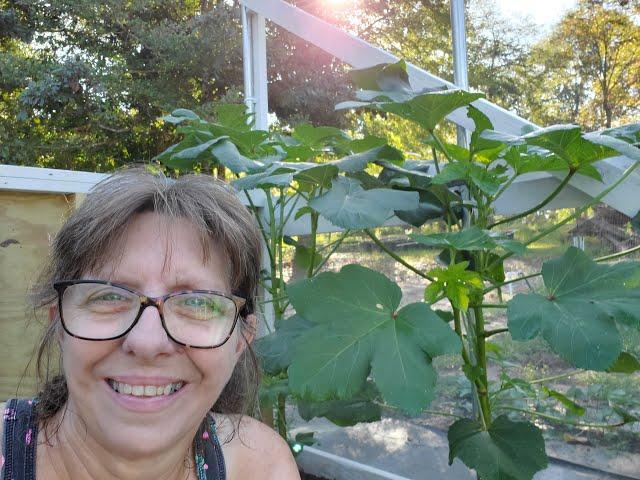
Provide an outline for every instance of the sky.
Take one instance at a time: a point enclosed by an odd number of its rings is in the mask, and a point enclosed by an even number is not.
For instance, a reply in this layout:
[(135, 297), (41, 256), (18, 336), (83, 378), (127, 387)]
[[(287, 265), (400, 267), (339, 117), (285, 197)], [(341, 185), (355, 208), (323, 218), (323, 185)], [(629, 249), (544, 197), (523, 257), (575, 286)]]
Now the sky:
[(529, 15), (536, 23), (550, 26), (560, 19), (565, 12), (577, 4), (577, 0), (495, 0), (496, 4), (506, 16), (514, 16), (519, 17)]

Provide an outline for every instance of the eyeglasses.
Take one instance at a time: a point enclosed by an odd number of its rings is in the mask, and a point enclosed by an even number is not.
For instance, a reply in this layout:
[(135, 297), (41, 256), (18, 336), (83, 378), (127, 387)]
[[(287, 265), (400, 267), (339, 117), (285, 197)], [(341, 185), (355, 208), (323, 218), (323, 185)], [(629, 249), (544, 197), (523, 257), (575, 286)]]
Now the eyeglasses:
[(181, 345), (197, 348), (213, 348), (221, 346), (230, 338), (246, 299), (236, 296), (208, 290), (193, 290), (177, 292), (154, 298), (146, 296), (125, 286), (105, 281), (93, 280), (72, 280), (57, 282), (53, 285), (58, 294), (58, 302), (61, 320), (64, 330), (70, 335), (79, 339), (99, 341), (117, 339), (127, 334), (136, 325), (146, 307), (153, 306), (158, 309), (162, 325), (169, 338)]

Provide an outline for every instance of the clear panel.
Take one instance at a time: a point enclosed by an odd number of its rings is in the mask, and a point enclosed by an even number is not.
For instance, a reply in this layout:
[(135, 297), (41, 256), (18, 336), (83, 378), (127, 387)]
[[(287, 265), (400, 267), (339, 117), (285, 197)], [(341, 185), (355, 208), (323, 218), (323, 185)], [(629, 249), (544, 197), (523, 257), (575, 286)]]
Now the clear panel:
[(219, 295), (203, 293), (187, 293), (171, 297), (164, 303), (164, 312), (165, 322), (170, 333), (177, 341), (193, 346), (214, 346), (224, 341), (231, 331), (237, 312), (235, 303), (229, 298)]
[(65, 290), (62, 301), (63, 319), (68, 330), (75, 335), (92, 339), (103, 339), (117, 336), (126, 331), (135, 318), (140, 306), (139, 297), (121, 288), (109, 285), (88, 283), (83, 283), (70, 286)]

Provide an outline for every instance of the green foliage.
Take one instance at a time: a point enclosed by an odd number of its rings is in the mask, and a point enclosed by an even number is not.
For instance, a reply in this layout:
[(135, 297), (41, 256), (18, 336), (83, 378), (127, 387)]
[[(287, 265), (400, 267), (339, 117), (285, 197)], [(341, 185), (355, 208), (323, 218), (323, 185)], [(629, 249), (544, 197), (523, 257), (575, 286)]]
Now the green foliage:
[(574, 365), (585, 369), (604, 370), (615, 362), (621, 351), (621, 340), (616, 321), (640, 327), (640, 291), (636, 288), (628, 288), (625, 284), (630, 277), (638, 271), (640, 264), (633, 262), (620, 263), (613, 265), (598, 265), (577, 248), (570, 247), (562, 258), (544, 263), (542, 273), (546, 288), (546, 295), (532, 294), (518, 294), (508, 305), (509, 329), (515, 340), (526, 340), (542, 334), (554, 351)]
[[(479, 472), (482, 480), (529, 479), (547, 463), (540, 431), (530, 423), (515, 422), (494, 412), (504, 408), (559, 421), (586, 416), (584, 403), (568, 392), (502, 374), (499, 385), (488, 378), (488, 356), (500, 357), (499, 347), (486, 340), (503, 329), (487, 330), (485, 316), (486, 308), (506, 308), (511, 337), (525, 341), (541, 335), (556, 353), (580, 368), (625, 372), (637, 371), (639, 363), (627, 345), (623, 346), (620, 329), (640, 329), (639, 265), (635, 263), (597, 264), (575, 248), (542, 266), (543, 293), (518, 294), (506, 304), (485, 304), (486, 295), (505, 285), (505, 260), (516, 254), (529, 254), (528, 244), (547, 236), (582, 213), (638, 168), (637, 127), (630, 126), (587, 134), (575, 125), (560, 125), (511, 136), (495, 131), (487, 116), (470, 104), (481, 96), (456, 90), (412, 92), (403, 61), (354, 74), (358, 83), (368, 89), (358, 92), (358, 102), (346, 105), (382, 111), (389, 121), (399, 118), (413, 122), (422, 133), (419, 147), (431, 150), (433, 161), (413, 160), (380, 135), (353, 136), (334, 128), (300, 124), (290, 134), (250, 130), (250, 120), (239, 108), (229, 107), (212, 122), (188, 110), (174, 111), (168, 119), (185, 138), (158, 158), (166, 164), (187, 169), (225, 166), (236, 175), (233, 185), (244, 192), (261, 226), (271, 268), (263, 282), (276, 315), (275, 331), (255, 343), (266, 369), (262, 399), (276, 405), (278, 430), (286, 438), (285, 399), (292, 397), (304, 417), (324, 416), (341, 425), (378, 419), (382, 403), (416, 415), (432, 401), (436, 379), (432, 358), (445, 354), (459, 354), (478, 416), (453, 423), (449, 432), (451, 461), (455, 456)], [(394, 216), (416, 226), (435, 219), (446, 225), (445, 233), (414, 233), (409, 239), (442, 250), (437, 259), (444, 265), (423, 272), (386, 247), (368, 229), (366, 233), (391, 256), (425, 279), (424, 301), (400, 307), (403, 295), (397, 285), (381, 274), (358, 265), (346, 265), (339, 273), (318, 273), (346, 237), (356, 230), (380, 226)], [(633, 160), (626, 172), (590, 203), (558, 219), (556, 224), (521, 243), (494, 229), (497, 225), (513, 222), (550, 203), (577, 173), (600, 179), (595, 162), (622, 154)], [(563, 171), (567, 174), (559, 186), (531, 210), (495, 222), (494, 203), (520, 174)], [(449, 112), (464, 107), (477, 128), (467, 150), (442, 140), (440, 125)], [(332, 244), (318, 248), (317, 235), (321, 218), (345, 230)], [(302, 280), (286, 282), (283, 270), (284, 249), (293, 249), (297, 269), (304, 271)], [(292, 238), (284, 234), (290, 218), (309, 226), (309, 238)], [(566, 411), (566, 419), (530, 407), (529, 400)], [(612, 410), (613, 426), (635, 421), (632, 412)], [(257, 209), (248, 190), (259, 188), (264, 193), (263, 209)], [(429, 304), (446, 300), (451, 312), (434, 311)], [(295, 310), (294, 316), (284, 319), (289, 306)], [(451, 191), (466, 190), (465, 197)]]
[(467, 419), (458, 420), (449, 429), (448, 436), (450, 449), (449, 464), (458, 456), (468, 467), (476, 469), (481, 479), (519, 480), (531, 480), (535, 473), (547, 467), (548, 463), (541, 431), (535, 426), (528, 422), (513, 422), (505, 416), (500, 416), (487, 428), (479, 422)]
[(376, 386), (387, 403), (414, 414), (427, 406), (432, 398), (436, 375), (431, 363), (433, 357), (448, 353), (458, 353), (460, 346), (459, 339), (446, 323), (425, 304), (415, 303), (399, 309), (401, 294), (399, 287), (381, 274), (357, 265), (347, 265), (338, 273), (323, 273), (313, 278), (292, 284), (287, 289), (292, 304), (298, 314), (318, 325), (299, 339), (289, 373), (290, 385), (295, 392), (304, 397), (320, 399), (349, 398), (363, 389), (367, 378), (371, 374)]
[(311, 201), (309, 205), (337, 226), (349, 229), (358, 229), (374, 227), (382, 224), (392, 216), (395, 210), (412, 210), (418, 207), (419, 195), (415, 192), (408, 192), (386, 189), (376, 189), (364, 190), (358, 181), (350, 178), (342, 177), (335, 179), (332, 183), (332, 188), (325, 194)]

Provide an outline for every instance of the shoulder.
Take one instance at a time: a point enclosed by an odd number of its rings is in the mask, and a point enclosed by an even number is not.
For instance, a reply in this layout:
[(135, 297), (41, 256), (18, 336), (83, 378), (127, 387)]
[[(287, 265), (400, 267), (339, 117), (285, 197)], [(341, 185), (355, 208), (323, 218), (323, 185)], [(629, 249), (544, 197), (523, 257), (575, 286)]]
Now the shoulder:
[(297, 466), (288, 444), (273, 429), (253, 418), (246, 416), (215, 415), (218, 432), (218, 436), (222, 446), (229, 480), (249, 478), (261, 478), (267, 480), (300, 480)]

